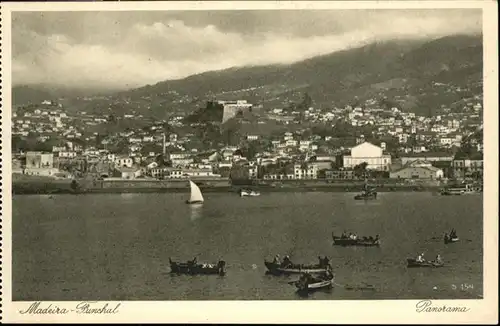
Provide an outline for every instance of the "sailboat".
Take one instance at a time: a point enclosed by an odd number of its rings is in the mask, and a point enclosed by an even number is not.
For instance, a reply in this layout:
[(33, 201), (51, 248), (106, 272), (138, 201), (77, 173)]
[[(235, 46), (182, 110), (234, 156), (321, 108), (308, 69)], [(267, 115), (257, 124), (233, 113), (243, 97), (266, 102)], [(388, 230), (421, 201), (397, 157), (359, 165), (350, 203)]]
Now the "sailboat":
[(190, 187), (190, 198), (187, 200), (186, 201), (187, 204), (200, 204), (204, 202), (204, 199), (200, 189), (199, 188), (195, 183), (190, 180), (189, 179)]

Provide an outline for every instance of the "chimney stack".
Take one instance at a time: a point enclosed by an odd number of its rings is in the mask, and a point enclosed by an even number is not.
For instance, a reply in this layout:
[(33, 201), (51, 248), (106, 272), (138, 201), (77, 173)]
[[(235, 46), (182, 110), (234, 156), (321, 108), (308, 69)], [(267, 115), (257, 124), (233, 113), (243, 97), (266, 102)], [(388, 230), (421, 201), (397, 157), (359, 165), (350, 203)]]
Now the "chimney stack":
[(163, 153), (164, 157), (166, 153), (166, 136), (164, 132), (163, 134)]

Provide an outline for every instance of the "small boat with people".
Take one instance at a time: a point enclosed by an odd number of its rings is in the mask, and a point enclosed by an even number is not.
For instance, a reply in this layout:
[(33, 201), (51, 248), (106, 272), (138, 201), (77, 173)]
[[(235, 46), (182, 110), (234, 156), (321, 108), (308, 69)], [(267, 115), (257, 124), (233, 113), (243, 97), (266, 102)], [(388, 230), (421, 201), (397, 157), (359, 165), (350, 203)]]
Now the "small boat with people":
[(377, 199), (377, 193), (375, 189), (376, 188), (369, 188), (367, 183), (365, 182), (364, 188), (361, 194), (356, 195), (354, 198), (356, 200), (373, 200)]
[(318, 257), (318, 264), (312, 264), (306, 265), (293, 263), (288, 255), (283, 258), (282, 262), (277, 254), (272, 262), (268, 261), (264, 262), (267, 269), (268, 269), (267, 273), (275, 275), (282, 275), (297, 274), (308, 273), (312, 274), (325, 272), (328, 270), (332, 270), (332, 266), (330, 265), (330, 261), (328, 257)]
[(379, 235), (366, 237), (366, 236), (361, 237), (356, 234), (350, 233), (348, 234), (344, 231), (341, 236), (335, 236), (333, 232), (332, 233), (333, 245), (344, 246), (363, 246), (367, 247), (376, 246), (380, 246), (380, 239)]
[(449, 188), (444, 188), (440, 191), (440, 195), (443, 196), (452, 196), (463, 195), (464, 193), (463, 189)]
[(226, 274), (225, 268), (226, 262), (220, 259), (217, 263), (203, 263), (197, 262), (197, 257), (184, 263), (172, 261), (171, 258), (169, 258), (171, 273), (179, 274), (198, 275), (203, 275), (216, 274), (222, 276)]
[(359, 194), (354, 197), (355, 200), (373, 200), (377, 199), (377, 192), (370, 192), (368, 193), (364, 192), (360, 194)]
[(200, 189), (193, 181), (189, 180), (190, 190), (190, 197), (187, 201), (186, 199), (186, 204), (202, 204), (204, 201), (204, 199)]
[(424, 255), (423, 253), (419, 255), (418, 254), (417, 258), (408, 258), (407, 261), (407, 267), (409, 268), (422, 267), (428, 267), (433, 268), (442, 267), (444, 266), (444, 262), (442, 260), (441, 256), (438, 254), (435, 259), (436, 260), (430, 261), (428, 261), (424, 259)]
[(334, 281), (335, 275), (329, 270), (326, 271), (319, 274), (313, 275), (309, 273), (305, 273), (301, 274), (300, 278), (296, 281), (289, 282), (289, 284), (295, 285), (297, 292), (305, 294), (315, 291), (325, 289), (330, 289), (334, 286)]
[(442, 189), (441, 188), (440, 194), (444, 196), (463, 195), (472, 194), (476, 194), (481, 193), (480, 187), (478, 186), (474, 187), (472, 184), (468, 184), (462, 183), (463, 184), (449, 186)]
[(245, 189), (241, 189), (239, 192), (241, 197), (253, 197), (260, 196), (260, 192), (252, 190)]
[(458, 242), (460, 240), (456, 233), (456, 230), (454, 229), (452, 229), (449, 234), (445, 233), (444, 238), (444, 242), (445, 244)]

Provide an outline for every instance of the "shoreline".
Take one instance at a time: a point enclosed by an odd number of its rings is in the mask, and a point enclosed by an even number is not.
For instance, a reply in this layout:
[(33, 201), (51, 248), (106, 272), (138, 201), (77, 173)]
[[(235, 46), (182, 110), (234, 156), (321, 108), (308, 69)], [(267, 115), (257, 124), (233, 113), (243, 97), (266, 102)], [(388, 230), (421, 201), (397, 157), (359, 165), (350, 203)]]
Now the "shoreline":
[[(78, 195), (91, 194), (112, 194), (135, 193), (189, 193), (190, 189), (186, 187), (180, 188), (176, 187), (162, 188), (138, 187), (124, 187), (102, 188), (95, 188), (75, 190), (68, 188), (62, 188), (56, 187), (51, 189), (47, 188), (18, 187), (13, 185), (12, 190), (12, 195), (45, 195), (68, 194)], [(298, 193), (315, 192), (333, 192), (358, 193), (362, 191), (361, 187), (355, 186), (348, 187), (344, 186), (319, 185), (317, 186), (295, 186), (277, 187), (255, 186), (236, 186), (214, 187), (199, 187), (203, 193), (236, 193), (243, 188), (251, 188), (262, 193), (283, 192), (294, 192)], [(388, 186), (377, 188), (377, 193), (404, 192), (439, 192), (442, 187), (432, 186), (421, 187), (415, 186)]]
[[(67, 194), (96, 194), (149, 193), (189, 193), (190, 189), (189, 184), (184, 179), (162, 180), (153, 180), (149, 179), (133, 180), (109, 179), (102, 180), (82, 179), (73, 180), (63, 179), (58, 180), (36, 177), (17, 176), (12, 183), (12, 195), (44, 195)], [(251, 189), (262, 193), (279, 192), (294, 192), (298, 193), (313, 192), (329, 192), (362, 193), (365, 183), (359, 180), (326, 180), (322, 179), (306, 180), (282, 180), (278, 181), (260, 180), (249, 180), (211, 179), (202, 178), (193, 180), (199, 187), (203, 193), (236, 193), (242, 189)], [(447, 185), (437, 181), (428, 180), (417, 182), (410, 182), (399, 180), (376, 179), (370, 181), (371, 187), (375, 188), (378, 193), (397, 192), (439, 192)]]

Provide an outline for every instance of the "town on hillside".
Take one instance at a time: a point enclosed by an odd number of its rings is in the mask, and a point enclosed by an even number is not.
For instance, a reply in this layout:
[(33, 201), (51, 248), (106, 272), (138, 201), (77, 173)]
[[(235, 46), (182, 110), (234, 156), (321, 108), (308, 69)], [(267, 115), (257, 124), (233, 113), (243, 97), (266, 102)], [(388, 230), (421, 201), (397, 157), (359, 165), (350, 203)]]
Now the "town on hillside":
[(290, 180), (314, 180), (327, 182), (365, 180), (381, 183), (390, 182), (442, 184), (451, 181), (481, 182), (483, 174), (482, 108), (482, 96), (468, 97), (452, 108), (440, 107), (434, 116), (423, 116), (394, 107), (380, 106), (378, 100), (368, 100), (355, 106), (335, 107), (328, 109), (316, 109), (308, 95), (304, 93), (304, 99), (299, 106), (278, 108), (252, 104), (245, 100), (227, 101), (211, 101), (191, 115), (175, 115), (160, 121), (140, 115), (129, 114), (100, 116), (81, 111), (72, 115), (61, 103), (49, 100), (17, 108), (12, 115), (12, 166), (13, 180), (29, 180), (34, 177), (58, 180), (143, 181), (161, 181), (191, 179), (219, 180), (231, 184), (255, 184), (259, 182), (284, 182)]

